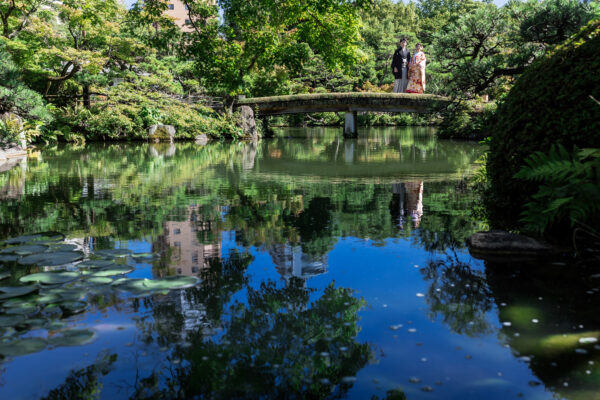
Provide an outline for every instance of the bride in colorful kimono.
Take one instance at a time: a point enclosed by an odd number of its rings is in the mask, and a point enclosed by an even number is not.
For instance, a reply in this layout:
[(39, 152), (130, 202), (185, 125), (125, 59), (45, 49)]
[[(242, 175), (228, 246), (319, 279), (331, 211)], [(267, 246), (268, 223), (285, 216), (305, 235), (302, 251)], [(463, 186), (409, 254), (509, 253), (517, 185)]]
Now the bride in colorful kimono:
[(416, 51), (411, 60), (409, 64), (408, 77), (408, 85), (405, 93), (416, 93), (420, 94), (424, 93), (426, 86), (425, 69), (426, 63), (426, 59), (425, 55), (422, 51), (423, 47), (420, 42), (416, 46)]

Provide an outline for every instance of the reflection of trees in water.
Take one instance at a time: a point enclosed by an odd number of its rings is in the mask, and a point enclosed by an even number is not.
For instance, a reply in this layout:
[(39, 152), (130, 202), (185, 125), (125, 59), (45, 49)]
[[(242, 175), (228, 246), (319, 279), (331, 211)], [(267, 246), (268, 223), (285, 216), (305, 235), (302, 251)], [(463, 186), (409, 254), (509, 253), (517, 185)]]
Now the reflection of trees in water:
[(431, 260), (426, 267), (421, 270), (425, 280), (431, 283), (426, 295), (426, 301), (430, 309), (430, 316), (433, 320), (440, 314), (444, 323), (454, 332), (471, 336), (485, 335), (491, 333), (492, 329), (486, 318), (486, 313), (492, 309), (492, 298), (483, 273), (472, 269), (470, 265), (462, 262), (455, 256), (450, 256), (445, 260)]
[(466, 239), (475, 232), (483, 229), (486, 225), (473, 211), (477, 204), (478, 199), (476, 195), (465, 190), (464, 186), (457, 182), (428, 182), (423, 199), (423, 205), (426, 215), (422, 220), (418, 230), (416, 230), (415, 240), (429, 252), (443, 252), (449, 249), (453, 250), (465, 247)]
[(63, 384), (56, 388), (51, 390), (47, 396), (43, 397), (44, 400), (84, 399), (92, 399), (97, 398), (102, 389), (102, 383), (99, 381), (101, 377), (107, 375), (112, 369), (114, 364), (117, 360), (117, 354), (109, 354), (101, 353), (95, 362), (88, 367), (72, 371)]
[(319, 257), (329, 252), (337, 240), (336, 233), (334, 230), (332, 213), (334, 208), (330, 198), (324, 197), (315, 197), (310, 200), (309, 205), (296, 215), (286, 215), (284, 219), (287, 225), (295, 228), (299, 235), (301, 240), (301, 245), (303, 252), (312, 257)]
[(528, 366), (547, 388), (556, 392), (557, 396), (573, 400), (595, 399), (600, 391), (600, 349), (598, 342), (586, 341), (586, 337), (600, 340), (600, 314), (597, 309), (600, 299), (599, 278), (589, 278), (599, 272), (597, 265), (551, 263), (546, 261), (511, 261), (509, 269), (505, 260), (499, 261), (486, 261), (486, 273), (492, 293), (498, 304), (500, 322), (511, 322), (501, 328), (501, 337), (511, 348), (516, 356), (529, 357)]
[(222, 318), (223, 333), (218, 337), (208, 338), (199, 332), (188, 335), (189, 346), (176, 348), (173, 356), (186, 361), (174, 368), (174, 376), (163, 385), (154, 385), (158, 378), (145, 379), (152, 385), (140, 387), (137, 394), (144, 397), (229, 399), (234, 398), (318, 398), (341, 397), (352, 385), (352, 378), (371, 359), (372, 355), (369, 345), (356, 342), (358, 331), (358, 312), (364, 305), (364, 301), (356, 298), (350, 289), (336, 288), (333, 284), (326, 288), (322, 296), (309, 304), (311, 289), (306, 288), (302, 280), (292, 278), (283, 288), (272, 282), (263, 282), (259, 288), (246, 287), (248, 299), (243, 302), (236, 301), (230, 307), (226, 317)]

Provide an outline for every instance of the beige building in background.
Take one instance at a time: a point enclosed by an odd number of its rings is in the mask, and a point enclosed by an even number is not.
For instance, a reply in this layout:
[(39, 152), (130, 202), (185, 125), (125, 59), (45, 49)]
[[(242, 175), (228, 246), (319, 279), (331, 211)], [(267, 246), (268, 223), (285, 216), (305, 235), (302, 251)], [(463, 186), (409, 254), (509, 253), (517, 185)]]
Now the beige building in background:
[[(174, 19), (174, 21), (183, 31), (188, 32), (192, 30), (191, 22), (187, 7), (184, 1), (178, 0), (166, 0), (168, 7), (164, 14)], [(209, 4), (216, 5), (216, 0), (204, 0)]]

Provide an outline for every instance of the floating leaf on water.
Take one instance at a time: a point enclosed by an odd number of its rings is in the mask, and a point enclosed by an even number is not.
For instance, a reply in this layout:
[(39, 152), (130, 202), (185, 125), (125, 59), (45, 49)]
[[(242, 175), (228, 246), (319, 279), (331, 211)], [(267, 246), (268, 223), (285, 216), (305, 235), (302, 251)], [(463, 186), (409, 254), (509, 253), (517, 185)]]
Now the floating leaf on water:
[(78, 346), (87, 344), (93, 341), (96, 337), (96, 333), (91, 330), (70, 330), (59, 333), (61, 334), (59, 335), (49, 338), (49, 343), (54, 346)]
[(0, 327), (12, 327), (19, 324), (20, 323), (26, 319), (23, 315), (16, 314), (18, 315), (0, 315)]
[(80, 252), (69, 252), (60, 251), (56, 252), (48, 252), (29, 255), (19, 259), (18, 263), (22, 265), (32, 265), (34, 264), (42, 266), (54, 266), (68, 264), (80, 260), (84, 257), (84, 254)]
[(5, 312), (7, 314), (11, 314), (28, 315), (36, 313), (39, 311), (39, 307), (32, 305), (24, 305), (20, 307), (11, 307), (6, 309)]
[(58, 242), (64, 240), (65, 236), (63, 234), (55, 232), (45, 232), (43, 233), (39, 233), (31, 235), (26, 235), (8, 239), (3, 243), (8, 244), (21, 244), (33, 242), (42, 242), (40, 241), (49, 242)]
[(44, 294), (39, 296), (34, 300), (39, 304), (47, 304), (54, 303), (60, 300), (61, 299), (59, 295), (53, 294)]
[(0, 262), (3, 263), (9, 263), (17, 261), (20, 257), (21, 256), (15, 255), (7, 254), (4, 254), (0, 255)]
[(103, 285), (112, 283), (114, 281), (110, 278), (106, 277), (92, 277), (88, 279), (87, 278), (87, 282), (94, 284)]
[(2, 343), (0, 343), (0, 354), (6, 357), (14, 357), (38, 352), (44, 349), (47, 344), (46, 340), (39, 338), (24, 338)]
[(198, 284), (200, 280), (195, 277), (191, 277), (184, 276), (180, 277), (172, 277), (156, 279), (152, 280), (146, 279), (144, 281), (144, 286), (152, 289), (159, 290), (181, 289), (186, 288), (192, 287)]
[(23, 296), (34, 292), (40, 289), (35, 285), (29, 285), (27, 286), (18, 286), (4, 287), (0, 287), (0, 300)]
[(61, 308), (57, 305), (54, 304), (44, 308), (41, 313), (44, 317), (51, 319), (60, 318), (63, 314), (63, 312)]
[(115, 280), (111, 285), (119, 290), (129, 292), (135, 295), (142, 296), (153, 294), (156, 291), (144, 285), (144, 279), (134, 279), (122, 278)]
[(78, 314), (86, 310), (88, 306), (88, 303), (80, 301), (72, 301), (68, 302), (64, 302), (59, 304), (60, 307), (68, 314)]
[(46, 319), (40, 318), (29, 318), (24, 321), (18, 325), (19, 328), (38, 329), (40, 328), (45, 327), (48, 321)]
[(24, 276), (20, 278), (20, 282), (38, 282), (44, 284), (59, 284), (69, 282), (77, 279), (81, 276), (79, 272), (60, 271), (62, 272), (46, 272), (36, 273), (29, 275)]
[(57, 244), (59, 245), (54, 245), (49, 248), (50, 251), (57, 252), (63, 252), (61, 251), (70, 252), (78, 249), (78, 246), (73, 244)]
[(158, 258), (158, 255), (153, 253), (134, 253), (136, 254), (132, 254), (132, 256), (134, 259), (138, 259), (147, 260), (154, 259)]
[(2, 303), (2, 306), (6, 308), (10, 308), (28, 306), (36, 306), (35, 299), (38, 296), (32, 295), (34, 296), (20, 297), (14, 298), (6, 300)]
[(78, 264), (77, 263), (77, 267), (84, 268), (96, 269), (101, 268), (116, 266), (116, 265), (113, 260), (87, 260), (89, 261), (84, 261)]
[(409, 382), (415, 384), (417, 384), (421, 382), (421, 379), (417, 377), (411, 377), (410, 379), (409, 377)]
[(76, 301), (80, 300), (84, 298), (88, 290), (82, 288), (62, 287), (47, 289), (42, 292), (43, 295), (47, 295), (58, 296), (60, 301)]
[(22, 245), (20, 246), (15, 246), (6, 248), (0, 251), (1, 254), (12, 254), (16, 255), (21, 256), (39, 253), (46, 251), (48, 248), (47, 246), (39, 245)]
[(11, 273), (8, 271), (0, 271), (0, 280), (2, 280), (7, 278), (11, 276)]
[(132, 251), (128, 249), (102, 249), (104, 250), (100, 250), (96, 251), (96, 254), (112, 257), (124, 257), (132, 255)]
[(134, 268), (129, 266), (117, 266), (113, 267), (110, 267), (101, 269), (91, 274), (92, 277), (105, 277), (119, 275), (123, 275), (131, 272), (134, 271)]

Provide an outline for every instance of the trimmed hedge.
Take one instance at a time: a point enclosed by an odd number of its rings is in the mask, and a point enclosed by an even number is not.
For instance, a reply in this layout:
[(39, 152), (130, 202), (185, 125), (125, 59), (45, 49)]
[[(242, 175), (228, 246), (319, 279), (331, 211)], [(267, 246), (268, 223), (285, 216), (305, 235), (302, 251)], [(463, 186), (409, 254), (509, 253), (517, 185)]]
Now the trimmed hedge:
[(526, 157), (537, 151), (549, 152), (552, 145), (559, 144), (570, 150), (576, 145), (580, 148), (600, 147), (600, 106), (589, 97), (600, 99), (600, 21), (593, 21), (574, 37), (528, 68), (517, 81), (503, 103), (499, 106), (490, 130), (491, 136), (488, 170), (491, 186), (488, 195), (491, 219), (495, 226), (512, 229), (520, 228), (519, 219), (525, 204), (538, 189), (537, 185), (513, 178), (525, 163)]

